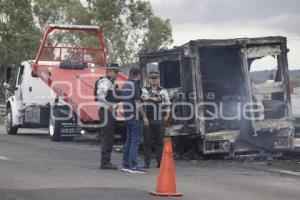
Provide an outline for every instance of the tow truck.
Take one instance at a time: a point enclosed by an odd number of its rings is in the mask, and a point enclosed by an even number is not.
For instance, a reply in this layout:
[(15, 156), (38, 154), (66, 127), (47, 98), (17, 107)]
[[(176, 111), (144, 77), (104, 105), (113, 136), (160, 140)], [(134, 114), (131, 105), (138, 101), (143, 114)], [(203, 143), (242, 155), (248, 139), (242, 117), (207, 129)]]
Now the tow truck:
[[(23, 61), (19, 67), (14, 90), (12, 94), (8, 95), (6, 102), (6, 129), (8, 134), (13, 135), (17, 134), (19, 128), (48, 128), (49, 134), (52, 141), (71, 140), (76, 136), (89, 132), (94, 132), (98, 130), (99, 126), (99, 103), (95, 100), (94, 91), (96, 81), (101, 77), (105, 76), (106, 72), (107, 61), (103, 34), (99, 26), (73, 25), (57, 25), (53, 24), (48, 26), (45, 32), (35, 60)], [(9, 65), (6, 70), (6, 81), (3, 85), (9, 90), (11, 83), (11, 73), (12, 69)], [(119, 73), (117, 81), (121, 84), (128, 77), (123, 73)]]

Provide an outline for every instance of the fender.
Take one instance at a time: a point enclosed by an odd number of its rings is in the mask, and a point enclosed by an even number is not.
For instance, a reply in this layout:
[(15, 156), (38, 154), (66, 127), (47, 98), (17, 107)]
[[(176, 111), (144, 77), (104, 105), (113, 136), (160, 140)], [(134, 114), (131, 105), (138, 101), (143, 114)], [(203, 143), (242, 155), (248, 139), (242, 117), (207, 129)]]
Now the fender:
[(9, 107), (11, 108), (12, 116), (12, 125), (15, 126), (19, 125), (18, 114), (18, 110), (16, 97), (14, 96), (9, 97), (6, 101), (6, 109), (10, 108)]

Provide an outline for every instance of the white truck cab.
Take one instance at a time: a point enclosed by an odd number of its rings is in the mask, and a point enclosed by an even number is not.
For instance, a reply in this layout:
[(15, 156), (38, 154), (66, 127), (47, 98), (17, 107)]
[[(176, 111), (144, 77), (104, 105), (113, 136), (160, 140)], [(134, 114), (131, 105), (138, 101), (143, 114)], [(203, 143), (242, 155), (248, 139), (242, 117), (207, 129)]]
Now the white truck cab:
[[(59, 101), (54, 92), (37, 76), (32, 71), (31, 65), (34, 61), (23, 61), (19, 67), (13, 94), (7, 97), (6, 104), (6, 129), (8, 134), (12, 135), (16, 135), (19, 128), (48, 128), (51, 140), (56, 141), (60, 141), (61, 139), (68, 140), (73, 139), (73, 136), (80, 135), (81, 130), (77, 125), (76, 117), (63, 102)], [(11, 69), (6, 69), (6, 81), (3, 85), (8, 89), (10, 86), (10, 75)]]

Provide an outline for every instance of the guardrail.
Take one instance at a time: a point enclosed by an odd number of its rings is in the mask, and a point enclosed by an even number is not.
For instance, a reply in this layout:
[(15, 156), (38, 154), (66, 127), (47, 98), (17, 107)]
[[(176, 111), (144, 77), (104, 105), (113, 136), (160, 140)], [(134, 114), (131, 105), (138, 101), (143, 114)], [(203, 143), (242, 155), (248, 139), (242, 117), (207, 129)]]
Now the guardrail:
[(0, 105), (0, 116), (5, 116), (6, 112), (6, 106), (4, 105)]

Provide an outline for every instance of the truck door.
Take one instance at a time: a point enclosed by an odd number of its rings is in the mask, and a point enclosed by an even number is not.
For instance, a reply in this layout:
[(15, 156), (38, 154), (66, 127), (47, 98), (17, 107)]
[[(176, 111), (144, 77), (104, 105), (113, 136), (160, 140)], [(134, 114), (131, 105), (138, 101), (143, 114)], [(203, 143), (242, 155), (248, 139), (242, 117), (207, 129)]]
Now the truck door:
[(17, 79), (16, 81), (15, 92), (14, 92), (17, 102), (18, 109), (22, 109), (23, 103), (22, 85), (22, 84), (24, 77), (24, 69), (25, 69), (24, 65), (21, 65), (19, 69)]
[(240, 55), (240, 48), (233, 46), (199, 46), (196, 51), (195, 75), (197, 82), (197, 88), (199, 121), (199, 125), (203, 138), (202, 150), (205, 154), (224, 153), (230, 152), (233, 148), (233, 144), (239, 136), (241, 120), (240, 119), (240, 106), (242, 103), (245, 90), (243, 86), (242, 73)]

